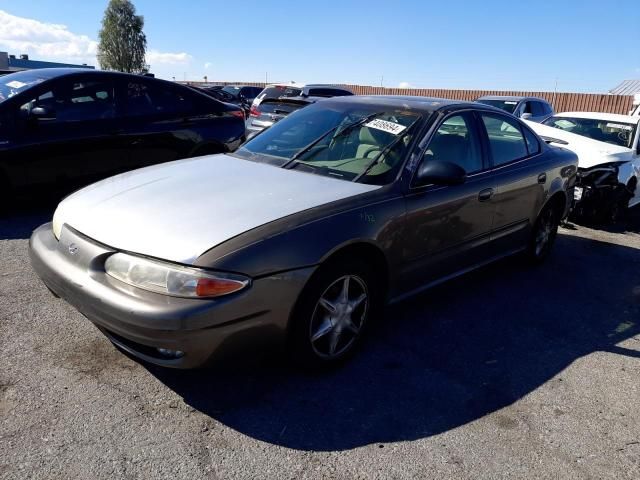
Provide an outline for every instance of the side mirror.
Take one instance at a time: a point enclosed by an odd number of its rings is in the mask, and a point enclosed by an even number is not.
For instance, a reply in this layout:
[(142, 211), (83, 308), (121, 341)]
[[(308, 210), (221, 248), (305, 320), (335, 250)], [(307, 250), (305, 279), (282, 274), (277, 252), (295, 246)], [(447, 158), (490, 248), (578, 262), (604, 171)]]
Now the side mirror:
[(51, 120), (55, 119), (55, 112), (45, 107), (38, 106), (31, 109), (29, 116), (35, 120)]
[(466, 180), (466, 171), (461, 167), (454, 163), (446, 161), (427, 161), (420, 165), (417, 174), (418, 185), (424, 185), (431, 184), (447, 186), (463, 184)]
[(519, 117), (523, 120), (530, 120), (532, 118), (532, 114), (530, 113), (524, 113)]

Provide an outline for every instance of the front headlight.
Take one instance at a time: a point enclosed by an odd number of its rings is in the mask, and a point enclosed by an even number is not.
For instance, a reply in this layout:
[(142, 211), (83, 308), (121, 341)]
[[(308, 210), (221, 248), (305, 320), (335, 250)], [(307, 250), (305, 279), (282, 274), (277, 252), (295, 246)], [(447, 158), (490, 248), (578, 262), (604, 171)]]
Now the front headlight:
[(105, 263), (105, 270), (107, 274), (127, 284), (154, 292), (177, 297), (198, 298), (210, 298), (229, 294), (243, 289), (250, 284), (250, 279), (239, 275), (223, 273), (212, 273), (200, 269), (181, 266), (121, 253), (117, 253), (109, 256)]
[(62, 222), (60, 218), (59, 212), (59, 208), (57, 208), (54, 213), (52, 221), (52, 227), (53, 233), (56, 239), (59, 240), (60, 238), (62, 226)]

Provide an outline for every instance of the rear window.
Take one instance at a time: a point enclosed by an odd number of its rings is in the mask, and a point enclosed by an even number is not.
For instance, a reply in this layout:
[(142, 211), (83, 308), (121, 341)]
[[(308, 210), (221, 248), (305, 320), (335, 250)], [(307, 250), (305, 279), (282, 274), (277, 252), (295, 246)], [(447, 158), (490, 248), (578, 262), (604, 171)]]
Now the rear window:
[(519, 102), (514, 100), (502, 100), (484, 99), (480, 99), (476, 102), (499, 108), (509, 113), (513, 113)]
[(325, 88), (313, 88), (309, 89), (309, 96), (328, 97), (346, 96), (353, 95), (351, 92), (345, 90), (333, 88), (329, 88), (323, 87)]
[(306, 104), (296, 103), (291, 103), (272, 101), (267, 100), (262, 102), (259, 108), (261, 113), (285, 114), (285, 115), (297, 110), (307, 105)]
[(222, 91), (234, 97), (238, 96), (238, 95), (240, 92), (240, 88), (235, 86), (226, 86), (222, 88)]
[(302, 92), (302, 89), (296, 87), (284, 86), (277, 86), (273, 87), (268, 87), (263, 90), (261, 94), (257, 97), (260, 101), (264, 101), (266, 99), (274, 99), (282, 97), (293, 97), (300, 96)]

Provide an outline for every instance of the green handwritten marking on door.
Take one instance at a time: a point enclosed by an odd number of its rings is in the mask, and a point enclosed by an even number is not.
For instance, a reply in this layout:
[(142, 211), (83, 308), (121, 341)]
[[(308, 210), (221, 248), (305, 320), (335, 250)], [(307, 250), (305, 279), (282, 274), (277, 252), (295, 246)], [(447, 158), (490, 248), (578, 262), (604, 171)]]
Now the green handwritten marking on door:
[(373, 214), (369, 214), (364, 212), (361, 212), (360, 215), (360, 219), (366, 222), (371, 223), (375, 223), (375, 218)]

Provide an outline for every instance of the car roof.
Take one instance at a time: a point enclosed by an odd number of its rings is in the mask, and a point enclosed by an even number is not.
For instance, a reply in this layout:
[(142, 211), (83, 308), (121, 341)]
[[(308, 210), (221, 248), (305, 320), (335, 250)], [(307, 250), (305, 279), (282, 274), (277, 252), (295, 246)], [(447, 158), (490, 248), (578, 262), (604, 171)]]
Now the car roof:
[(319, 87), (326, 88), (331, 88), (350, 91), (348, 88), (333, 84), (309, 83), (302, 83), (290, 82), (288, 83), (278, 83), (268, 84), (263, 88), (276, 87), (292, 87), (301, 89), (308, 88), (315, 88)]
[(79, 74), (84, 75), (104, 75), (106, 74), (111, 75), (134, 76), (142, 78), (147, 78), (154, 79), (154, 77), (147, 77), (143, 75), (122, 73), (113, 71), (78, 68), (72, 68), (49, 68), (25, 70), (8, 74), (14, 76), (26, 75), (33, 76), (38, 76), (42, 78), (49, 79), (71, 75)]
[(534, 100), (538, 101), (542, 101), (548, 103), (545, 99), (539, 97), (523, 96), (511, 96), (489, 95), (484, 96), (480, 96), (477, 100), (494, 100), (513, 101)]
[(392, 95), (355, 95), (351, 96), (330, 97), (324, 100), (337, 103), (358, 104), (377, 105), (385, 107), (391, 107), (413, 109), (425, 112), (432, 112), (446, 107), (463, 106), (470, 106), (476, 108), (489, 110), (504, 113), (504, 111), (482, 104), (471, 102), (439, 98), (416, 96)]
[(563, 112), (553, 115), (553, 117), (567, 117), (589, 119), (617, 122), (630, 123), (636, 124), (640, 123), (640, 117), (627, 115), (596, 112)]

